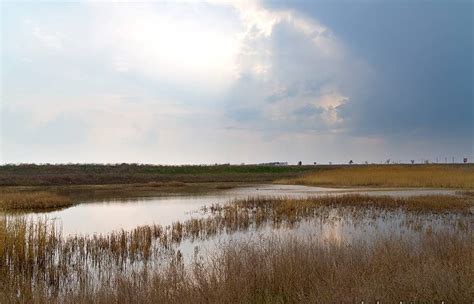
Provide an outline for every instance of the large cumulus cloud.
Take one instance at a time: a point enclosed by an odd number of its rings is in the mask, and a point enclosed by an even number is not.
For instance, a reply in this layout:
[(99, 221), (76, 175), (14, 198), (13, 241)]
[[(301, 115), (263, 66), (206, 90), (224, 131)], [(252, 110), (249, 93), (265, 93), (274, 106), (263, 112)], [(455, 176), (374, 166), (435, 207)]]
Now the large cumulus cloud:
[(327, 133), (343, 131), (347, 122), (340, 114), (341, 106), (351, 102), (358, 92), (368, 85), (370, 74), (370, 68), (360, 60), (351, 55), (342, 42), (329, 29), (315, 21), (290, 10), (271, 11), (255, 5), (252, 9), (259, 18), (255, 20), (248, 16), (244, 16), (247, 27), (243, 40), (243, 46), (239, 55), (239, 76), (231, 89), (227, 103), (227, 113), (234, 121), (235, 126), (260, 130), (268, 134), (277, 135), (286, 132), (315, 132)]

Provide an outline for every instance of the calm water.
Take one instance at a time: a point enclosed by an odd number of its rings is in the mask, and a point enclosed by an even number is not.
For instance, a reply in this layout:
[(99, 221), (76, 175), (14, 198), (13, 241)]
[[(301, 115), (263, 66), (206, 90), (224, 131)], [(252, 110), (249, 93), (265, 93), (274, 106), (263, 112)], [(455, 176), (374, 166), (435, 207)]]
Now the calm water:
[[(434, 194), (454, 194), (453, 190), (413, 190), (409, 189), (405, 190), (344, 189), (313, 187), (291, 185), (261, 185), (257, 186), (232, 189), (213, 194), (194, 196), (162, 196), (154, 198), (149, 198), (126, 200), (87, 202), (63, 210), (45, 213), (29, 214), (30, 217), (47, 217), (53, 220), (62, 227), (64, 235), (81, 234), (107, 233), (116, 230), (129, 230), (141, 225), (156, 224), (169, 225), (177, 221), (181, 221), (198, 216), (197, 212), (204, 206), (219, 203), (225, 203), (238, 198), (245, 198), (251, 196), (271, 196), (304, 197), (328, 195), (338, 195), (350, 193), (357, 193), (375, 195), (381, 195), (404, 196)], [(340, 223), (339, 226), (348, 226), (347, 223)]]
[[(228, 246), (232, 247), (238, 244), (262, 246), (270, 240), (302, 240), (321, 247), (334, 246), (349, 246), (361, 242), (370, 244), (379, 240), (409, 241), (414, 250), (428, 234), (447, 233), (469, 238), (470, 216), (463, 214), (422, 214), (391, 210), (390, 211), (344, 207), (321, 206), (313, 216), (292, 224), (285, 222), (276, 225), (270, 220), (264, 222), (257, 228), (254, 223), (242, 230), (221, 230), (217, 233), (195, 239), (185, 237), (181, 242), (164, 247), (157, 238), (152, 241), (152, 257), (148, 262), (127, 260), (118, 267), (113, 256), (103, 262), (104, 267), (121, 274), (146, 269), (164, 269), (175, 257), (180, 256), (186, 267), (192, 267), (194, 262), (204, 265)], [(235, 199), (259, 196), (309, 197), (353, 193), (376, 195), (405, 196), (435, 194), (456, 194), (451, 190), (402, 190), (340, 189), (285, 185), (261, 185), (252, 187), (238, 188), (211, 194), (195, 196), (174, 196), (115, 201), (86, 202), (67, 209), (48, 213), (28, 214), (32, 218), (36, 217), (52, 219), (62, 227), (63, 235), (105, 234), (109, 232), (123, 229), (130, 230), (138, 226), (156, 224), (166, 226), (178, 221), (205, 216), (201, 207), (218, 203), (224, 204)], [(100, 272), (91, 259), (91, 254), (85, 263), (90, 263), (92, 280), (100, 281)]]
[(459, 224), (469, 225), (470, 219), (464, 215), (446, 214), (441, 215), (408, 213), (401, 211), (383, 211), (379, 210), (367, 211), (362, 216), (358, 216), (351, 212), (345, 212), (343, 208), (335, 210), (328, 207), (325, 214), (318, 214), (314, 217), (302, 220), (291, 226), (283, 225), (277, 228), (269, 222), (258, 229), (251, 229), (229, 233), (222, 233), (205, 240), (185, 240), (175, 248), (180, 251), (189, 263), (197, 256), (204, 259), (224, 245), (235, 243), (244, 243), (256, 245), (263, 243), (272, 238), (281, 240), (290, 239), (308, 240), (322, 247), (329, 245), (351, 245), (359, 242), (370, 243), (378, 239), (388, 239), (409, 241), (415, 248), (425, 236), (427, 232), (431, 234), (442, 233), (467, 235), (468, 230), (460, 228)]

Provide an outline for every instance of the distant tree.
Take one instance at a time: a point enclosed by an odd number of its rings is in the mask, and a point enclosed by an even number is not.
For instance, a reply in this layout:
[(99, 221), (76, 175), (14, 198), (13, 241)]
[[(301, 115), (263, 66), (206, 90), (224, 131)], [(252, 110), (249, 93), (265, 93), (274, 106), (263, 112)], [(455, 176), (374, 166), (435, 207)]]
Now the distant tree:
[(350, 160), (349, 163), (351, 166), (353, 164), (353, 160)]

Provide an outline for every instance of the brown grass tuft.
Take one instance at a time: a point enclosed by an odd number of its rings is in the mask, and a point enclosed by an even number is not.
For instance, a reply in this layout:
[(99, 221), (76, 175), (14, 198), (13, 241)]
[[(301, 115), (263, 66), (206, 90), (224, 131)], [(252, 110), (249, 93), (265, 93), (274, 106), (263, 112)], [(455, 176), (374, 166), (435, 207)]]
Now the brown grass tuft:
[(0, 209), (9, 211), (20, 210), (34, 210), (55, 209), (67, 207), (74, 205), (70, 198), (53, 193), (44, 191), (39, 192), (10, 192), (1, 193), (0, 200)]

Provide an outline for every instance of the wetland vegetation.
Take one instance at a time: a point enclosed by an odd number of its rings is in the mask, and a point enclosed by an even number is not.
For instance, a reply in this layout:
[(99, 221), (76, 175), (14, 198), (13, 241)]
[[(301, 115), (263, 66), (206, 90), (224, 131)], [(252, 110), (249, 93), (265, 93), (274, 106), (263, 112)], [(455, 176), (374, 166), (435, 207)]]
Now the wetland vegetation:
[(386, 187), (437, 188), (460, 189), (467, 191), (474, 188), (474, 165), (363, 165), (343, 166), (339, 165), (297, 166), (239, 165), (193, 166), (162, 166), (129, 164), (107, 165), (80, 164), (62, 165), (42, 165), (27, 164), (0, 166), (0, 210), (41, 210), (67, 207), (82, 202), (100, 199), (109, 199), (207, 193), (245, 186), (266, 183), (277, 183), (332, 187)]
[(284, 183), (323, 186), (342, 187), (340, 186), (357, 187), (414, 187), (474, 189), (474, 166), (470, 165), (370, 165), (366, 166), (347, 166), (334, 168), (333, 170), (327, 170), (309, 173), (303, 176), (287, 180), (281, 180)]
[(172, 166), (158, 165), (124, 164), (107, 165), (95, 164), (42, 165), (30, 164), (6, 165), (0, 166), (0, 186), (49, 186), (72, 185), (103, 185), (126, 184), (141, 184), (161, 182), (200, 183), (229, 182), (241, 182), (256, 183), (269, 182), (281, 178), (295, 177), (304, 172), (319, 170), (324, 170), (324, 166), (319, 167), (309, 166), (282, 166), (260, 165), (194, 165)]
[(72, 206), (73, 202), (71, 198), (54, 193), (43, 191), (24, 192), (20, 191), (11, 191), (13, 192), (0, 191), (0, 210), (9, 211), (18, 211), (41, 210), (45, 210), (58, 209)]
[[(344, 195), (304, 199), (274, 198), (252, 198), (203, 207), (201, 216), (167, 226), (153, 225), (138, 227), (130, 231), (119, 231), (103, 235), (64, 236), (54, 222), (47, 219), (34, 221), (21, 217), (4, 217), (0, 219), (0, 301), (5, 302), (91, 303), (115, 303), (119, 302), (214, 303), (335, 302), (412, 300), (421, 301), (439, 299), (459, 303), (468, 303), (472, 298), (472, 250), (471, 221), (473, 201), (471, 196), (430, 196), (402, 198)], [(207, 253), (200, 242), (211, 239), (218, 240), (220, 236), (262, 231), (269, 227), (274, 231), (292, 231), (307, 221), (314, 221), (315, 228), (320, 224), (337, 225), (343, 217), (346, 223), (365, 229), (376, 224), (377, 219), (387, 220), (402, 215), (404, 219), (395, 225), (404, 232), (377, 230), (369, 237), (362, 235), (362, 239), (341, 241), (321, 238), (319, 234), (270, 234), (262, 238), (240, 237), (232, 241), (220, 242)], [(181, 245), (187, 241), (194, 245), (193, 254), (185, 254)]]

